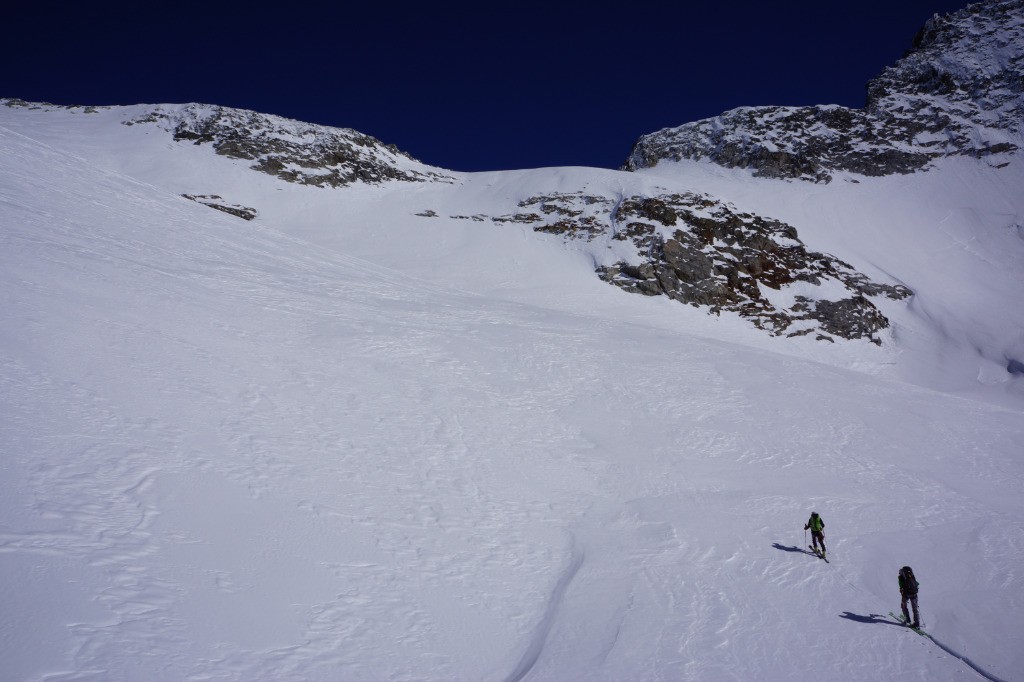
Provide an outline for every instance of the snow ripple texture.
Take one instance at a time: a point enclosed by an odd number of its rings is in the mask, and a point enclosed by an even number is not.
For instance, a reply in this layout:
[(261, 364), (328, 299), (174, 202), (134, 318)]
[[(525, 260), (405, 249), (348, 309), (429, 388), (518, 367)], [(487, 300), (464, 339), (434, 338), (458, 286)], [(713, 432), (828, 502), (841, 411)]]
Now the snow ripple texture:
[[(896, 570), (908, 562), (919, 574), (925, 620), (941, 641), (1000, 679), (1024, 669), (1017, 626), (1024, 593), (1023, 419), (1011, 393), (992, 401), (905, 383), (885, 373), (882, 350), (846, 348), (876, 362), (865, 370), (787, 351), (741, 332), (715, 337), (714, 321), (654, 307), (631, 313), (582, 267), (555, 296), (542, 286), (523, 298), (458, 290), (447, 281), (415, 276), (277, 229), (269, 199), (258, 205), (261, 218), (249, 223), (181, 198), (191, 188), (155, 186), (0, 127), (0, 605), (0, 677), (6, 680), (738, 680), (969, 679), (975, 672), (922, 637), (872, 618), (897, 606)], [(802, 525), (812, 507), (826, 517), (831, 565), (804, 553)], [(455, 270), (462, 245), (446, 245), (448, 268)], [(291, 198), (313, 204), (313, 188), (296, 188)]]

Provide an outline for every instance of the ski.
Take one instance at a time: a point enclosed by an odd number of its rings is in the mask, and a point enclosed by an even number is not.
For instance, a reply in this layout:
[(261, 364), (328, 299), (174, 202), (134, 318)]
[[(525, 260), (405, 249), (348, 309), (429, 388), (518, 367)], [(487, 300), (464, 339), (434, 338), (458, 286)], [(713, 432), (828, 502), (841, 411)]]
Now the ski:
[(916, 633), (922, 636), (931, 638), (921, 627), (915, 627), (909, 624), (907, 620), (901, 615), (897, 616), (894, 612), (889, 612), (890, 616), (901, 624), (908, 627)]
[(829, 563), (828, 559), (820, 552), (812, 546), (808, 545), (808, 549), (809, 549), (819, 558), (823, 560), (827, 563)]

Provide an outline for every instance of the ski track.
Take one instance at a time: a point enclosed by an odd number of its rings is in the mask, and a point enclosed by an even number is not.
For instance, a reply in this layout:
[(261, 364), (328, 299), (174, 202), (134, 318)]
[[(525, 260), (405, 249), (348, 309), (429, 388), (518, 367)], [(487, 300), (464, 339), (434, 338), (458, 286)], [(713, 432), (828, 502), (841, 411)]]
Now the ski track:
[(586, 558), (575, 546), (575, 539), (571, 537), (570, 542), (572, 548), (567, 566), (559, 577), (550, 596), (547, 601), (545, 612), (530, 638), (529, 643), (523, 656), (516, 668), (508, 678), (508, 682), (518, 682), (528, 675), (541, 655), (565, 592)]
[(953, 650), (945, 645), (932, 635), (929, 634), (928, 639), (946, 653), (962, 662), (977, 674), (991, 682), (1006, 682), (1006, 681), (990, 673), (967, 657)]

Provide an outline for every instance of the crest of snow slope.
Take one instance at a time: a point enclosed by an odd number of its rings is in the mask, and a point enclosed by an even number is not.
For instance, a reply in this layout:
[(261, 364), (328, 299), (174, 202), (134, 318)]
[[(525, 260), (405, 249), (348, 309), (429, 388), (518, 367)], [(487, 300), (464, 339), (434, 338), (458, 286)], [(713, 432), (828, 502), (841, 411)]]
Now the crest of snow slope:
[[(801, 241), (793, 228), (768, 217), (750, 215), (713, 197), (648, 185), (627, 174), (576, 169), (504, 174), (453, 174), (422, 166), (407, 171), (396, 156), (385, 163), (353, 157), (351, 139), (361, 139), (351, 130), (324, 128), (255, 113), (199, 105), (119, 107), (104, 109), (42, 105), (9, 100), (0, 112), (13, 128), (178, 193), (184, 197), (249, 220), (268, 210), (267, 220), (290, 228), (312, 219), (319, 234), (337, 235), (340, 222), (354, 225), (359, 240), (368, 241), (368, 225), (380, 225), (381, 243), (373, 243), (376, 251), (422, 252), (404, 246), (425, 233), (446, 244), (451, 234), (468, 231), (451, 225), (456, 221), (477, 221), (476, 230), (498, 227), (555, 237), (566, 244), (544, 257), (561, 263), (552, 267), (553, 288), (560, 289), (566, 266), (563, 247), (588, 255), (587, 271), (628, 291), (668, 297), (718, 314), (739, 315), (770, 334), (826, 340), (864, 338), (880, 344), (890, 323), (877, 306), (910, 296), (910, 290), (888, 281), (874, 281), (832, 255), (816, 252)], [(345, 186), (345, 193), (304, 192), (295, 186), (320, 188)], [(507, 254), (489, 252), (481, 263), (494, 269)], [(354, 159), (332, 169), (324, 160), (328, 156)], [(287, 169), (281, 165), (281, 158), (296, 159)], [(333, 182), (338, 175), (358, 182)], [(438, 219), (440, 226), (429, 226), (426, 219)]]
[[(100, 135), (99, 140), (109, 141), (109, 128), (114, 123), (129, 127), (140, 126), (148, 133), (154, 129), (167, 133), (174, 142), (210, 147), (219, 156), (244, 162), (246, 167), (289, 182), (316, 187), (342, 187), (355, 183), (451, 181), (452, 177), (439, 169), (422, 164), (397, 148), (354, 130), (316, 125), (272, 115), (220, 106), (193, 103), (181, 105), (141, 105), (126, 107), (85, 107), (61, 106), (5, 98), (0, 101), (6, 108), (24, 113), (31, 112), (28, 120), (46, 126), (46, 114), (58, 114), (49, 118), (49, 123), (66, 120), (61, 114), (77, 119), (72, 128), (80, 135), (82, 128), (107, 129), (108, 135)], [(107, 154), (124, 150), (110, 147), (92, 147), (94, 153)]]
[[(400, 195), (369, 187), (326, 197), (354, 215), (331, 223), (309, 187), (259, 206), (262, 217), (250, 223), (181, 199), (177, 187), (153, 186), (0, 128), (0, 447), (4, 454), (0, 501), (0, 658), (6, 680), (340, 679), (870, 679), (882, 675), (946, 681), (976, 675), (964, 662), (881, 617), (897, 606), (895, 570), (909, 562), (921, 578), (923, 618), (937, 639), (990, 675), (1007, 679), (1024, 666), (1016, 641), (1024, 547), (1020, 410), (1003, 409), (706, 335), (722, 328), (659, 300), (595, 295), (602, 285), (580, 268), (557, 278), (545, 269), (566, 258), (530, 259), (542, 251), (523, 231), (463, 230), (437, 245), (441, 223), (406, 219), (389, 238), (384, 222), (408, 204), (377, 217), (359, 207)], [(566, 171), (476, 177), (474, 200), (414, 191), (408, 201), (481, 201), (501, 183), (594, 182), (595, 175)], [(811, 507), (825, 515), (833, 564), (805, 555), (801, 527)], [(466, 256), (503, 253), (499, 274), (481, 282), (460, 272), (491, 270)], [(256, 185), (252, 197), (275, 196), (277, 184)], [(394, 269), (351, 256), (371, 252)], [(401, 248), (380, 248), (386, 239), (411, 240)]]
[(829, 182), (837, 172), (874, 176), (910, 173), (931, 167), (934, 160), (950, 156), (985, 157), (998, 164), (1006, 161), (1005, 155), (1020, 148), (1024, 107), (1024, 0), (1005, 0), (976, 3), (947, 16), (935, 16), (921, 30), (908, 54), (868, 84), (868, 100), (863, 110), (830, 105), (806, 107), (768, 106), (739, 108), (713, 118), (641, 136), (624, 166), (631, 170), (654, 166), (663, 161), (704, 158), (726, 167), (750, 168), (757, 176)]
[[(151, 118), (152, 106), (101, 108), (94, 112), (31, 105), (0, 108), (7, 126), (177, 194), (221, 198), (222, 210), (236, 207), (259, 214), (259, 220), (330, 249), (359, 256), (412, 276), (486, 295), (579, 311), (615, 305), (618, 313), (661, 325), (673, 319), (700, 333), (847, 366), (888, 373), (943, 390), (980, 390), (992, 400), (1009, 391), (1011, 404), (1019, 402), (1020, 384), (1008, 370), (1024, 355), (1020, 298), (1024, 293), (1020, 266), (1023, 182), (1018, 162), (994, 165), (990, 159), (941, 162), (929, 173), (871, 179), (849, 175), (830, 186), (751, 179), (749, 172), (726, 170), (708, 163), (665, 164), (640, 174), (576, 168), (473, 174), (450, 173), (444, 182), (353, 184), (336, 193), (252, 171), (250, 161), (213, 154), (212, 145), (172, 141), (167, 126), (123, 123)], [(642, 197), (704, 195), (735, 210), (784, 220), (811, 247), (849, 262), (864, 282), (902, 283), (919, 293), (909, 304), (878, 295), (871, 300), (895, 324), (899, 338), (879, 353), (842, 343), (839, 348), (815, 348), (794, 338), (778, 344), (744, 329), (728, 316), (709, 318), (702, 310), (676, 310), (619, 296), (593, 277), (594, 269), (619, 268), (623, 262), (645, 262), (635, 238), (619, 240), (633, 229), (624, 207)], [(796, 296), (864, 301), (858, 290), (821, 286), (801, 290), (798, 281), (775, 292), (762, 284), (768, 314), (794, 306)], [(537, 197), (568, 196), (567, 201), (549, 201), (559, 212), (534, 224), (507, 219), (537, 209)], [(591, 212), (576, 218), (580, 232), (555, 232), (563, 213), (577, 210), (574, 202)], [(673, 230), (649, 219), (644, 227), (671, 240)], [(596, 208), (614, 206), (611, 228)], [(256, 114), (241, 111), (235, 118), (247, 120)]]

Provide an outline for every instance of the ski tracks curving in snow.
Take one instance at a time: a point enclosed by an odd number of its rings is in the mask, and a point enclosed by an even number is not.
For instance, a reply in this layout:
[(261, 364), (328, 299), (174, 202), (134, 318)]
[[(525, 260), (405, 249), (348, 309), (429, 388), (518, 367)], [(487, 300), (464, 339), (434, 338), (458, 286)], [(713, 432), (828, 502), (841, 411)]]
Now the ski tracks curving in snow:
[(530, 637), (529, 642), (521, 660), (508, 678), (506, 682), (519, 682), (531, 671), (541, 655), (567, 589), (583, 563), (585, 554), (576, 546), (575, 538), (570, 537), (570, 544), (571, 548), (567, 565), (559, 576), (547, 601), (546, 607), (540, 620)]

